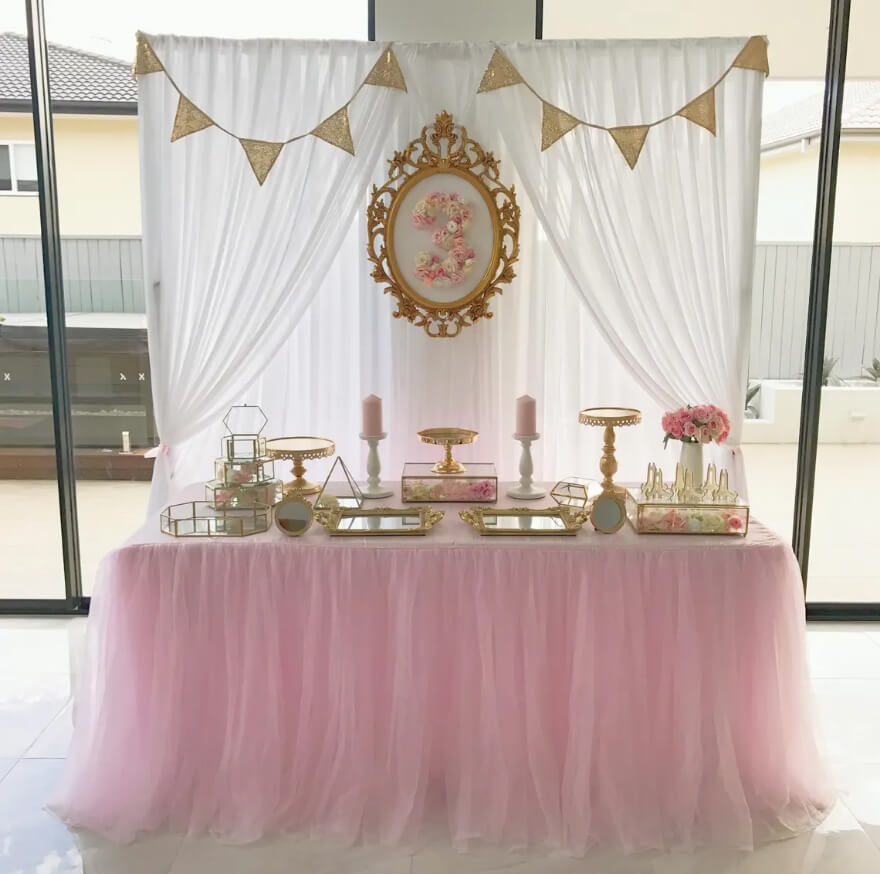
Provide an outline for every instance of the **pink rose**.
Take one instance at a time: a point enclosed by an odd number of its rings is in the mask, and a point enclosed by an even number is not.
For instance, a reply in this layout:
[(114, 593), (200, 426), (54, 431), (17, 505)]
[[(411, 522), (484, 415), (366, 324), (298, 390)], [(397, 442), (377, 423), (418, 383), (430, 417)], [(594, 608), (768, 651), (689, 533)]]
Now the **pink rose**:
[(704, 426), (700, 429), (699, 440), (703, 444), (711, 442), (712, 438), (711, 434), (708, 428)]
[(682, 408), (682, 409), (678, 411), (678, 416), (682, 422), (688, 422), (692, 420), (693, 414), (691, 410), (686, 408)]
[(678, 422), (674, 421), (670, 429), (670, 432), (674, 440), (675, 439), (681, 439), (683, 431), (682, 425)]
[(727, 430), (723, 430), (717, 439), (718, 443), (726, 441), (729, 435), (729, 431)]
[(696, 405), (692, 410), (694, 420), (701, 424), (705, 424), (711, 416), (711, 412), (707, 405)]
[(723, 428), (720, 420), (716, 418), (709, 419), (708, 426), (710, 431), (713, 436), (717, 436), (722, 432)]
[(672, 422), (673, 421), (671, 413), (667, 412), (663, 416), (661, 420), (661, 427), (665, 433), (669, 433), (671, 428)]
[(744, 525), (743, 520), (738, 516), (730, 516), (727, 520), (727, 527), (732, 530), (738, 531), (743, 529)]
[(685, 436), (690, 437), (694, 437), (697, 429), (692, 420), (684, 423), (682, 427), (682, 431)]

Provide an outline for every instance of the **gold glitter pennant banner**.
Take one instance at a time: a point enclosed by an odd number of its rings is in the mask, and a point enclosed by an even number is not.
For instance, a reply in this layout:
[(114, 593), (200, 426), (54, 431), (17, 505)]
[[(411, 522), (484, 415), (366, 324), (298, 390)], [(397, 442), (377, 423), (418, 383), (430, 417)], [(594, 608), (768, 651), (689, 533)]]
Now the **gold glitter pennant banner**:
[(161, 71), (179, 96), (171, 137), (172, 142), (210, 127), (216, 128), (239, 142), (260, 185), (264, 183), (283, 147), (309, 136), (316, 137), (352, 155), (356, 155), (351, 131), (348, 107), (367, 84), (407, 92), (407, 85), (401, 68), (390, 43), (386, 45), (366, 76), (343, 106), (311, 130), (277, 142), (242, 137), (217, 122), (185, 95), (158, 57), (146, 35), (138, 31), (133, 76)]
[(715, 135), (716, 133), (715, 92), (714, 88), (705, 92), (680, 110), (677, 115), (686, 119), (706, 129)]
[(542, 105), (542, 128), (541, 151), (544, 151), (571, 130), (581, 124), (579, 120), (549, 103), (545, 102)]
[(180, 94), (171, 137), (171, 142), (214, 125), (213, 121), (203, 112), (184, 96)]
[(766, 39), (761, 36), (753, 36), (747, 42), (734, 61), (732, 66), (743, 69), (754, 70), (769, 76), (768, 44)]
[(134, 67), (134, 74), (135, 76), (164, 71), (164, 67), (159, 60), (146, 37), (144, 33), (138, 31), (136, 35), (136, 57)]
[(651, 128), (677, 117), (681, 117), (717, 135), (716, 100), (715, 90), (735, 68), (757, 71), (769, 76), (769, 67), (766, 37), (752, 36), (727, 68), (712, 85), (675, 112), (645, 124), (610, 126), (598, 124), (575, 116), (547, 101), (523, 77), (500, 48), (496, 47), (476, 93), (483, 93), (518, 84), (524, 85), (542, 104), (541, 151), (545, 151), (567, 133), (581, 125), (609, 133), (620, 150), (631, 170), (635, 168)]
[(407, 91), (406, 82), (394, 52), (389, 44), (366, 77), (363, 84), (378, 86)]
[(518, 84), (524, 83), (523, 78), (506, 56), (500, 49), (496, 48), (484, 73), (477, 93), (482, 93)]
[(260, 185), (262, 186), (285, 144), (280, 142), (271, 142), (241, 138), (239, 140), (244, 150), (251, 167)]
[(314, 136), (323, 140), (353, 155), (355, 154), (350, 128), (347, 106), (343, 106), (342, 108), (323, 121), (309, 133)]
[(630, 126), (621, 126), (607, 129), (622, 153), (630, 168), (634, 170), (651, 126), (647, 125), (632, 125)]

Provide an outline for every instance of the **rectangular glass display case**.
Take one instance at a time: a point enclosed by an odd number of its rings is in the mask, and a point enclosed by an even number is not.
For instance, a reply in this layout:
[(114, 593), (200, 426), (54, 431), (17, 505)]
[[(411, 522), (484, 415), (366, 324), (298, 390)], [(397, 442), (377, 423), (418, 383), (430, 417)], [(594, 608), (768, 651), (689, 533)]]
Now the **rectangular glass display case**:
[(639, 489), (626, 489), (626, 507), (628, 519), (639, 534), (662, 533), (735, 535), (746, 536), (749, 524), (749, 506), (739, 499), (731, 503), (690, 503), (644, 500)]
[(450, 502), (493, 503), (497, 501), (497, 492), (498, 480), (494, 463), (466, 463), (466, 470), (460, 473), (440, 474), (433, 471), (433, 463), (405, 463), (401, 481), (401, 497), (403, 502)]

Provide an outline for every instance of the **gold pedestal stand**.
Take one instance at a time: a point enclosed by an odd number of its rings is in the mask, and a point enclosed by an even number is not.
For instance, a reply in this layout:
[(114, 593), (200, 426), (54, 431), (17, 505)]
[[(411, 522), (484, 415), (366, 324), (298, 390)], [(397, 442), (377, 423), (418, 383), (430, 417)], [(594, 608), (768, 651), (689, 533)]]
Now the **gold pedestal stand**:
[(641, 411), (630, 408), (599, 407), (582, 410), (579, 415), (579, 422), (584, 425), (604, 427), (604, 438), (603, 453), (599, 466), (603, 478), (601, 484), (602, 492), (593, 502), (591, 513), (591, 520), (595, 528), (603, 533), (613, 533), (621, 528), (626, 518), (624, 501), (625, 489), (615, 484), (612, 479), (618, 468), (615, 453), (615, 427), (635, 425), (641, 423)]
[(285, 437), (269, 440), (266, 444), (266, 452), (271, 458), (292, 460), (292, 472), (294, 479), (290, 482), (284, 484), (284, 495), (294, 494), (305, 495), (317, 494), (321, 489), (321, 485), (305, 479), (306, 469), (302, 461), (332, 456), (335, 452), (335, 443), (329, 439), (317, 437)]
[(455, 460), (452, 455), (452, 447), (456, 445), (464, 445), (474, 443), (479, 433), (472, 430), (457, 428), (433, 428), (419, 431), (418, 436), (423, 443), (434, 445), (442, 445), (445, 450), (444, 459), (433, 466), (433, 471), (442, 474), (464, 473), (466, 468), (463, 464)]

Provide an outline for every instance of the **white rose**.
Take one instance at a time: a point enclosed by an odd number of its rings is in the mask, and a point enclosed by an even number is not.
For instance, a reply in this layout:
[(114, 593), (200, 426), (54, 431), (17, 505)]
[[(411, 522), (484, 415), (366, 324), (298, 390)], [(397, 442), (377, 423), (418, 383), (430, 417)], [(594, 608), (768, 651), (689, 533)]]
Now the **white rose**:
[(443, 269), (450, 273), (456, 270), (458, 265), (456, 259), (452, 257), (448, 257), (442, 261), (441, 265)]
[(447, 208), (447, 213), (450, 217), (454, 217), (462, 213), (462, 209), (461, 204), (453, 200)]
[(454, 233), (458, 231), (458, 226), (456, 222), (451, 220), (447, 223), (446, 228), (450, 233)]
[(425, 251), (420, 251), (416, 254), (415, 259), (416, 267), (424, 267), (428, 266), (431, 262), (431, 257), (429, 253)]
[(474, 259), (470, 258), (464, 261), (464, 268), (465, 272), (469, 272), (472, 268), (474, 263)]

